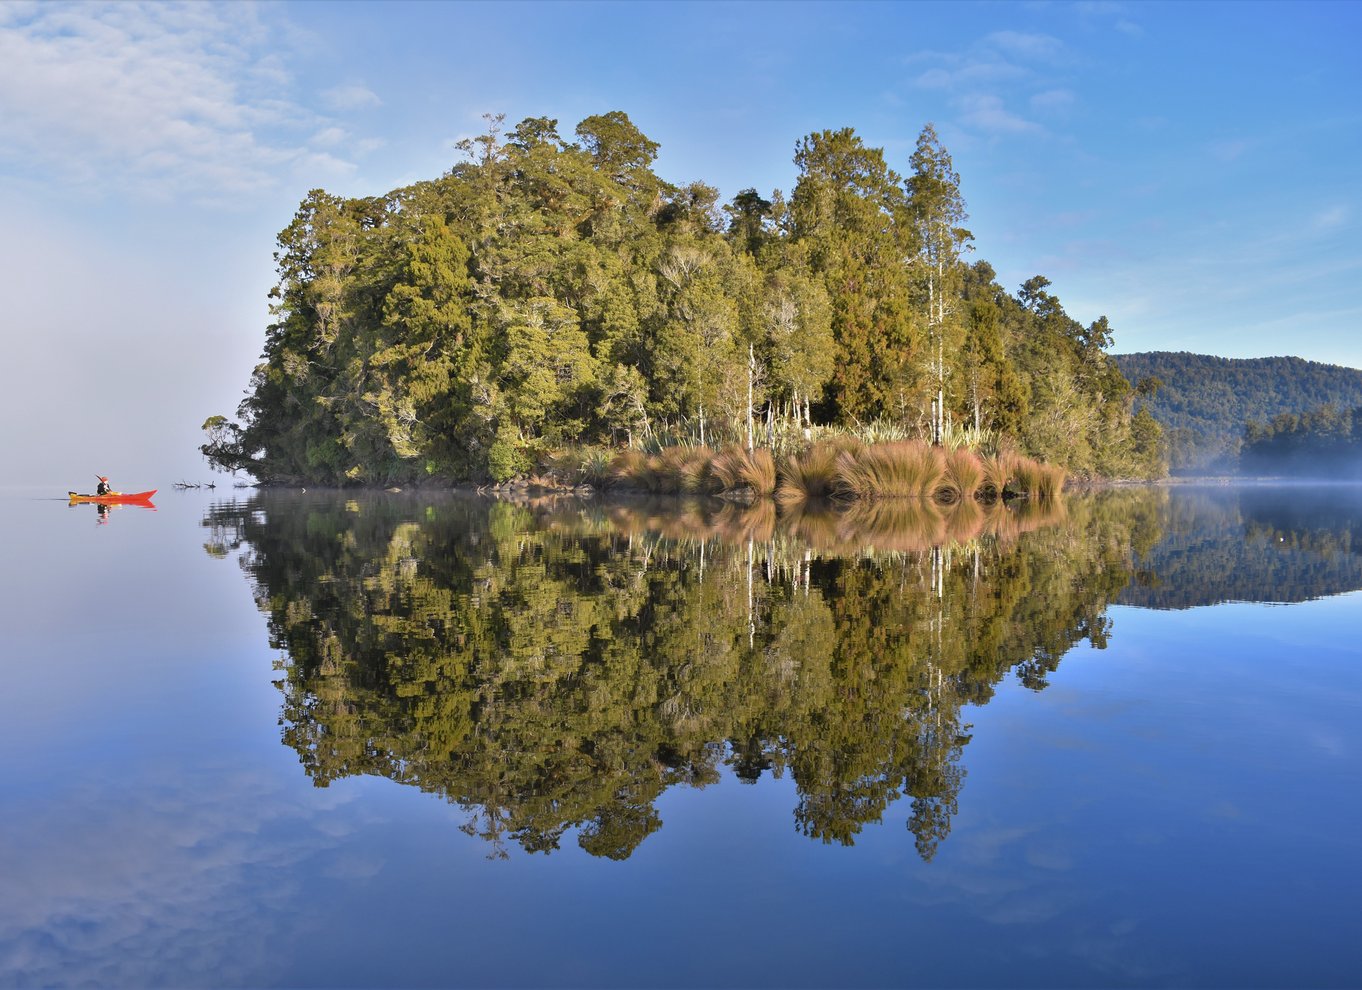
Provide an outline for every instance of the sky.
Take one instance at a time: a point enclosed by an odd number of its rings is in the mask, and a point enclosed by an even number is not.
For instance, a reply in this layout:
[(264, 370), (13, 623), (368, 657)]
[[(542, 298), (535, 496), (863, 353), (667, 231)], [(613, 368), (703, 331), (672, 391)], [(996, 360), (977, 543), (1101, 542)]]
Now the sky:
[(923, 124), (933, 122), (960, 175), (976, 249), (1010, 291), (1040, 273), (1071, 315), (1085, 323), (1106, 314), (1115, 330), (1115, 351), (1182, 350), (1240, 358), (1285, 354), (1362, 368), (1362, 59), (1362, 3), (471, 3), (34, 3), (0, 2), (0, 369), (0, 483), (92, 487), (97, 472), (127, 490), (218, 480), (196, 452), (205, 417), (235, 412), (264, 343), (275, 239), (309, 189), (368, 196), (445, 173), (458, 159), (455, 143), (484, 131), (484, 114), (556, 118), (565, 136), (588, 115), (622, 109), (661, 148), (654, 171), (671, 182), (706, 181), (726, 200), (744, 188), (791, 190), (795, 142), (813, 131), (851, 127), (902, 173)]

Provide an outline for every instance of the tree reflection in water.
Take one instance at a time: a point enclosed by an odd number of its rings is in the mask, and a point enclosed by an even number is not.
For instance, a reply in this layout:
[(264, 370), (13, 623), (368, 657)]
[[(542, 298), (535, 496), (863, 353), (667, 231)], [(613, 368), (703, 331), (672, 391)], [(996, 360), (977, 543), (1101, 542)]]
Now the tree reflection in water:
[(727, 767), (740, 782), (789, 774), (797, 788), (796, 829), (823, 842), (848, 844), (906, 795), (906, 823), (926, 860), (950, 831), (965, 773), (961, 758), (970, 737), (962, 706), (987, 702), (1010, 669), (1036, 690), (1080, 640), (1104, 647), (1109, 625), (1104, 613), (1130, 579), (1131, 549), (1157, 540), (1157, 506), (1141, 491), (1022, 507), (885, 503), (844, 510), (806, 505), (793, 510), (719, 503), (509, 503), (457, 497), (263, 495), (211, 509), (209, 553), (238, 549), (277, 650), (284, 737), (318, 787), (353, 774), (375, 774), (437, 794), (471, 813), (464, 830), (491, 842), (494, 853), (556, 850), (567, 832), (590, 854), (622, 860), (662, 824), (654, 801), (672, 785), (707, 786)]

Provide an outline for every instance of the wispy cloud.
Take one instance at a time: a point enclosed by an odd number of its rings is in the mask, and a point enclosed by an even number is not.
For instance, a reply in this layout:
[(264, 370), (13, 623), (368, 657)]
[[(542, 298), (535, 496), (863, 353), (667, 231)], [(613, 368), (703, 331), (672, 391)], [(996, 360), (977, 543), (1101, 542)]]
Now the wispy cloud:
[(1316, 213), (1312, 219), (1311, 225), (1314, 231), (1321, 232), (1335, 229), (1346, 224), (1350, 216), (1350, 210), (1346, 204), (1336, 204)]
[(225, 200), (270, 188), (292, 169), (320, 167), (331, 175), (352, 168), (348, 162), (308, 147), (310, 136), (327, 134), (332, 122), (287, 96), (290, 78), (276, 48), (281, 31), (262, 21), (260, 9), (248, 4), (153, 4), (9, 5), (0, 24), (0, 166), (18, 173), (42, 171), (91, 190), (158, 197), (186, 196), (202, 201)]
[(955, 91), (1016, 81), (1026, 76), (1025, 70), (1002, 60), (953, 55), (941, 57), (941, 63), (923, 71), (913, 81), (919, 88), (950, 91)]
[(973, 129), (991, 135), (1014, 135), (1040, 132), (1042, 127), (1006, 109), (1001, 98), (990, 94), (968, 94), (957, 101), (961, 121)]
[(1061, 88), (1056, 88), (1043, 91), (1032, 95), (1028, 101), (1032, 109), (1041, 112), (1059, 112), (1067, 110), (1075, 104), (1076, 97), (1072, 90)]
[(1059, 39), (1047, 34), (1029, 32), (1001, 31), (988, 35), (984, 40), (985, 44), (1013, 56), (1038, 61), (1051, 61), (1063, 54), (1064, 46)]
[(328, 107), (337, 110), (355, 110), (372, 108), (382, 106), (382, 100), (371, 90), (365, 86), (356, 84), (335, 87), (324, 91), (321, 96)]
[(1089, 20), (1106, 22), (1117, 31), (1135, 39), (1144, 36), (1144, 28), (1134, 20), (1130, 6), (1125, 3), (1096, 0), (1096, 2), (1082, 2), (1076, 5), (1076, 9), (1082, 17)]
[(1063, 41), (1048, 33), (1007, 30), (991, 32), (958, 51), (926, 51), (914, 53), (903, 60), (914, 73), (910, 81), (913, 87), (946, 94), (962, 126), (975, 133), (990, 138), (1042, 133), (1046, 128), (1022, 112), (1051, 115), (1069, 108), (1077, 100), (1072, 90), (1061, 84), (1064, 67), (1072, 58)]

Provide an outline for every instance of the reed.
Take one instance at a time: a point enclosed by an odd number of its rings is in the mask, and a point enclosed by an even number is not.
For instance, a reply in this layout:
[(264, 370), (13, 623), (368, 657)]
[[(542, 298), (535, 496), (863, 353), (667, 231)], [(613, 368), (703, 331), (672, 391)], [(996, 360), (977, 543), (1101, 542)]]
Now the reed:
[(842, 452), (836, 458), (838, 495), (861, 499), (900, 498), (910, 497), (927, 498), (936, 492), (944, 475), (944, 462), (939, 452), (919, 441), (898, 441)]
[(782, 503), (790, 503), (810, 499), (826, 498), (833, 494), (838, 480), (837, 466), (838, 448), (830, 444), (821, 442), (785, 459), (781, 464), (775, 498)]

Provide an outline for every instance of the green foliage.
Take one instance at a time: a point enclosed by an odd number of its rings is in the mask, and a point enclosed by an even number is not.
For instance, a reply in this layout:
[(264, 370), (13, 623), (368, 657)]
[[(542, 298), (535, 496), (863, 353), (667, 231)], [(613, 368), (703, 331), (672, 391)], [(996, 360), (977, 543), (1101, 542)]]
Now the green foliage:
[[(1133, 414), (1134, 392), (1105, 354), (1112, 333), (1104, 318), (1085, 328), (1067, 317), (1044, 277), (1031, 278), (1015, 297), (996, 284), (991, 267), (963, 261), (971, 242), (959, 176), (932, 126), (924, 127), (905, 177), (849, 128), (812, 133), (796, 144), (797, 181), (791, 196), (745, 189), (722, 207), (717, 190), (699, 181), (674, 186), (652, 172), (659, 148), (621, 111), (583, 119), (568, 143), (552, 118), (528, 118), (504, 134), (502, 117), (489, 117), (487, 133), (459, 144), (465, 157), (444, 176), (372, 197), (348, 199), (313, 189), (278, 238), (276, 285), (262, 359), (234, 421), (211, 419), (202, 451), (219, 467), (250, 470), (262, 480), (374, 485), (504, 480), (531, 472), (549, 452), (581, 445), (759, 447), (784, 458), (808, 445), (819, 427), (866, 430), (866, 441), (949, 440), (967, 430), (1081, 474), (1159, 475), (1163, 454), (1157, 424)], [(747, 486), (767, 492), (775, 482), (774, 461), (756, 465)]]
[(1362, 406), (1352, 409), (1343, 409), (1328, 404), (1301, 414), (1281, 413), (1268, 423), (1250, 422), (1246, 428), (1240, 459), (1241, 468), (1245, 473), (1287, 475), (1295, 478), (1362, 479)]
[(1180, 352), (1147, 352), (1112, 357), (1130, 381), (1145, 382), (1146, 393), (1137, 404), (1164, 430), (1175, 472), (1234, 471), (1249, 423), (1269, 424), (1281, 414), (1296, 415), (1328, 405), (1344, 410), (1362, 405), (1362, 371), (1290, 357), (1231, 359)]

